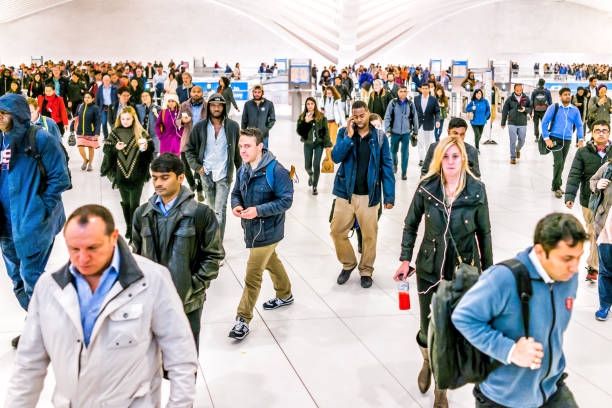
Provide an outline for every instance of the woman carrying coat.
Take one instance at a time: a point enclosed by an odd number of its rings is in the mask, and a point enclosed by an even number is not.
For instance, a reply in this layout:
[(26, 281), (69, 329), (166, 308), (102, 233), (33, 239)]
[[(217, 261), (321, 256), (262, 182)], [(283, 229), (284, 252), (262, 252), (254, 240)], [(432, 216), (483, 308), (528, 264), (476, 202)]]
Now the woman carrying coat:
[(610, 114), (612, 110), (612, 100), (607, 95), (607, 88), (605, 84), (600, 84), (597, 88), (597, 95), (592, 95), (588, 104), (588, 115), (587, 119), (590, 129), (594, 122), (602, 120), (610, 124)]
[(298, 119), (297, 126), (297, 131), (304, 145), (305, 168), (309, 176), (308, 185), (313, 187), (312, 194), (318, 195), (317, 187), (321, 169), (321, 160), (323, 148), (331, 148), (332, 144), (329, 133), (328, 124), (326, 119), (322, 112), (318, 111), (316, 100), (312, 97), (308, 97), (305, 102), (305, 109)]
[[(425, 393), (431, 385), (431, 371), (427, 351), (427, 338), (430, 316), (431, 299), (442, 279), (451, 280), (458, 262), (457, 255), (461, 256), (463, 262), (476, 266), (483, 270), (491, 266), (493, 262), (488, 203), (484, 184), (475, 177), (469, 169), (465, 146), (461, 138), (454, 136), (441, 139), (435, 150), (430, 170), (421, 180), (413, 197), (405, 222), (401, 247), (401, 264), (394, 277), (395, 281), (405, 280), (415, 272), (410, 267), (419, 227), (422, 217), (425, 221), (424, 236), (416, 260), (417, 285), (420, 308), (420, 330), (417, 336), (417, 342), (425, 360), (418, 376), (418, 386), (421, 392)], [(447, 406), (446, 390), (439, 390), (436, 385), (434, 406)], [(459, 254), (456, 253), (451, 237), (456, 244)]]
[(155, 125), (156, 131), (160, 144), (159, 153), (170, 152), (180, 156), (181, 139), (183, 131), (183, 127), (179, 125), (177, 127), (177, 122), (180, 123), (177, 119), (180, 114), (180, 108), (178, 96), (175, 94), (170, 93), (165, 95), (164, 98), (163, 108), (159, 114)]
[[(80, 154), (83, 159), (81, 170), (93, 171), (93, 166), (94, 150), (99, 147), (98, 139), (100, 134), (101, 116), (99, 108), (95, 103), (95, 98), (91, 92), (84, 93), (84, 102), (77, 108), (77, 115), (71, 126), (77, 137), (77, 144)], [(87, 147), (89, 154), (89, 159), (84, 151)]]
[(240, 111), (234, 98), (233, 91), (230, 86), (230, 79), (226, 77), (221, 77), (219, 81), (219, 85), (217, 89), (217, 93), (221, 94), (224, 98), (226, 102), (226, 111), (228, 118), (231, 111), (232, 105), (236, 109), (239, 114)]
[(153, 157), (154, 148), (151, 137), (142, 127), (138, 120), (134, 107), (127, 106), (122, 109), (109, 136), (104, 142), (104, 158), (101, 169), (101, 175), (107, 177), (112, 183), (113, 188), (118, 187), (121, 197), (121, 204), (127, 228), (125, 238), (131, 240), (132, 221), (134, 213), (140, 204), (140, 200), (145, 182), (150, 179), (149, 167)]
[(490, 105), (487, 99), (483, 97), (483, 93), (482, 89), (478, 89), (473, 92), (471, 101), (468, 104), (465, 111), (473, 115), (470, 121), (474, 133), (476, 150), (479, 150), (479, 143), (485, 126), (491, 115), (491, 110)]
[(329, 135), (333, 146), (335, 143), (339, 127), (343, 127), (345, 124), (345, 116), (341, 96), (337, 89), (333, 86), (327, 86), (321, 100), (321, 113), (323, 113), (327, 122), (329, 131)]

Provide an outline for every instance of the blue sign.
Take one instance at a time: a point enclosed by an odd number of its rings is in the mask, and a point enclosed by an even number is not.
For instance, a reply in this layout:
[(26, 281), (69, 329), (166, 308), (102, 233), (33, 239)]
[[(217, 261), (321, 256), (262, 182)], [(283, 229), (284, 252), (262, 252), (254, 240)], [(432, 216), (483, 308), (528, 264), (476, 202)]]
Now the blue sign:
[[(231, 82), (230, 86), (234, 94), (234, 99), (237, 101), (248, 101), (248, 82), (235, 81), (237, 82)], [(195, 82), (192, 84), (196, 85), (201, 86), (205, 93), (208, 94), (215, 92), (218, 86), (218, 81), (213, 82)]]

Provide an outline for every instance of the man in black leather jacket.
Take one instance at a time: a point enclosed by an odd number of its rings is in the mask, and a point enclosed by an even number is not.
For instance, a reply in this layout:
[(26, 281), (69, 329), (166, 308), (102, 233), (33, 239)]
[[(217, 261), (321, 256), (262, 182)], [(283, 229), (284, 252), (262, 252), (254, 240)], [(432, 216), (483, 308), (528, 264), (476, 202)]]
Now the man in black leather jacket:
[(218, 276), (219, 264), (225, 255), (220, 236), (219, 226), (215, 213), (207, 206), (194, 200), (194, 193), (182, 185), (185, 169), (182, 160), (174, 154), (165, 152), (151, 163), (152, 179), (156, 192), (147, 203), (140, 206), (134, 214), (132, 234), (134, 253), (144, 256), (168, 268), (184, 306), (197, 346), (199, 346), (200, 321), (204, 302), (206, 297), (205, 290), (210, 286), (210, 282)]

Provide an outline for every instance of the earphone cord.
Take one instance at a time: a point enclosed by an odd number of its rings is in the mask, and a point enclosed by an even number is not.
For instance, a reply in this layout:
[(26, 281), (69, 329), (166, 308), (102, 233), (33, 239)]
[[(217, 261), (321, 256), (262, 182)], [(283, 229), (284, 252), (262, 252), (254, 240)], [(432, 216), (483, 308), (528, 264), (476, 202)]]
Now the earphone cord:
[[(557, 149), (551, 149), (546, 146), (547, 150), (551, 152), (557, 152), (563, 150), (565, 142), (565, 140), (564, 136), (567, 129), (568, 121), (568, 116), (569, 106), (566, 108), (562, 106), (559, 107), (565, 110), (566, 117), (565, 118), (565, 123), (563, 132), (561, 136), (562, 142), (561, 148)], [(549, 131), (549, 133), (549, 138), (551, 135)], [(551, 130), (552, 132), (552, 127)]]

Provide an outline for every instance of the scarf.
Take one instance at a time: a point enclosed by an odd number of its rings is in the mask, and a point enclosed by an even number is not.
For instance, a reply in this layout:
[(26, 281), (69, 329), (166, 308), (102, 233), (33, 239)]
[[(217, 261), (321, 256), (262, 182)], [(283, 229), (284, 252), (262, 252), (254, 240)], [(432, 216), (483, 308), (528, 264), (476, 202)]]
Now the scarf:
[[(129, 179), (133, 173), (135, 167), (141, 152), (138, 145), (137, 140), (134, 136), (133, 127), (126, 128), (122, 127), (116, 127), (113, 133), (116, 136), (107, 138), (105, 144), (110, 145), (114, 150), (117, 142), (121, 141), (127, 146), (122, 150), (117, 150), (117, 166), (125, 178)], [(150, 142), (149, 137), (146, 141)]]

